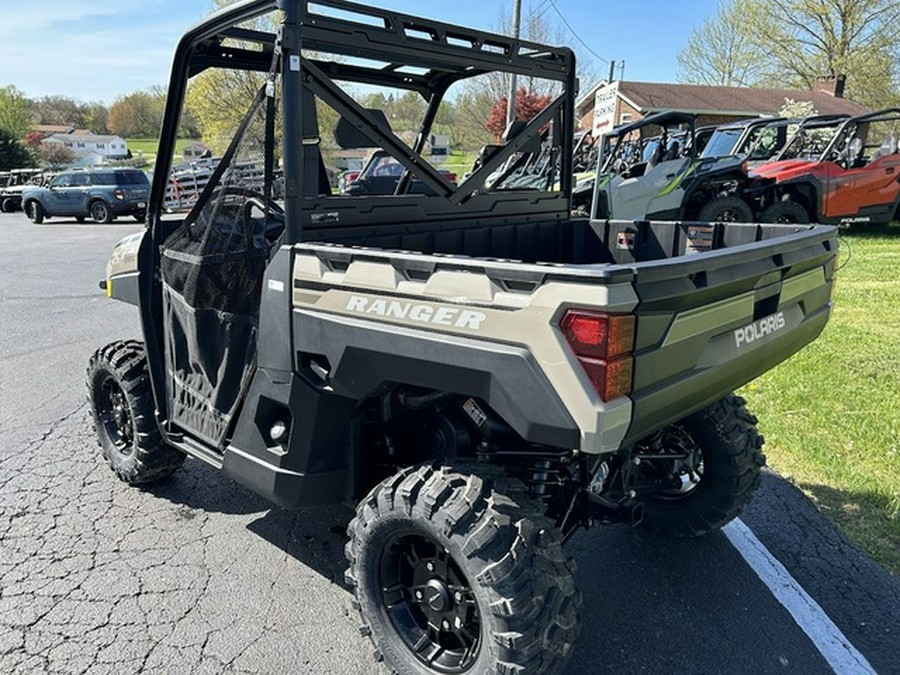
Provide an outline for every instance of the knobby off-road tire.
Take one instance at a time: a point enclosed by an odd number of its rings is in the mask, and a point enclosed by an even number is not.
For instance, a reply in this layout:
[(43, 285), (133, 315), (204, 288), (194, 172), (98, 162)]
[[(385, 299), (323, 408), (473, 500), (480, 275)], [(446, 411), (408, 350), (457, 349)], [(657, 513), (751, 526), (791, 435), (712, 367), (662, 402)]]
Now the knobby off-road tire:
[(739, 197), (733, 196), (725, 196), (714, 199), (706, 204), (699, 210), (697, 218), (699, 221), (714, 222), (753, 222), (753, 212), (749, 205)]
[(87, 371), (87, 392), (95, 429), (104, 458), (119, 478), (129, 484), (148, 483), (169, 475), (179, 468), (186, 458), (184, 454), (164, 443), (154, 416), (154, 405), (144, 349), (142, 342), (131, 340), (112, 343), (96, 351), (91, 358)]
[(736, 517), (751, 499), (761, 480), (760, 471), (765, 464), (765, 457), (761, 450), (765, 439), (756, 430), (757, 418), (748, 412), (743, 397), (729, 395), (673, 425), (693, 440), (701, 455), (703, 464), (699, 482), (683, 494), (663, 493), (645, 498), (642, 528), (657, 534), (674, 537), (696, 537), (722, 527)]
[[(443, 672), (525, 674), (559, 672), (569, 657), (578, 631), (578, 611), (582, 599), (573, 582), (574, 565), (563, 552), (560, 534), (544, 513), (540, 503), (530, 499), (522, 482), (508, 477), (499, 467), (471, 462), (451, 465), (425, 465), (409, 468), (382, 482), (360, 503), (348, 529), (350, 539), (345, 550), (350, 565), (346, 575), (364, 624), (360, 629), (375, 643), (376, 655), (395, 673), (429, 674)], [(416, 588), (424, 589), (425, 597), (416, 599)], [(446, 620), (436, 611), (449, 607)], [(466, 616), (458, 624), (452, 612)], [(447, 651), (432, 655), (442, 643)], [(449, 592), (441, 598), (444, 581)], [(418, 644), (421, 656), (412, 650)], [(439, 630), (428, 630), (429, 622)]]
[(770, 206), (760, 214), (760, 222), (767, 223), (807, 224), (811, 221), (809, 215), (804, 207), (795, 201), (786, 200), (778, 202)]

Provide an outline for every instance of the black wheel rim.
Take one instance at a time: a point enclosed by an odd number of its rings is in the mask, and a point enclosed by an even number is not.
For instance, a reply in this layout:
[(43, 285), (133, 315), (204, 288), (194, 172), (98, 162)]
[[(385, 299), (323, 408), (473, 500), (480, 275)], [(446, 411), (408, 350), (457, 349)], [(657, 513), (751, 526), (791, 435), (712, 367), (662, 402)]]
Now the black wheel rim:
[(738, 222), (741, 216), (736, 210), (730, 209), (723, 209), (714, 220), (714, 222)]
[(469, 670), (477, 658), (481, 641), (481, 625), (477, 602), (467, 579), (446, 549), (426, 535), (417, 532), (393, 536), (383, 549), (380, 565), (380, 585), (383, 607), (394, 629), (405, 645), (420, 662), (434, 671), (444, 673), (461, 673)]
[(665, 482), (666, 486), (656, 490), (647, 496), (653, 501), (672, 504), (691, 497), (701, 486), (705, 469), (702, 448), (687, 430), (679, 426), (670, 426), (662, 431), (652, 459), (648, 460), (657, 481)]
[(98, 416), (104, 432), (117, 450), (124, 455), (130, 455), (132, 451), (134, 432), (131, 411), (124, 392), (118, 382), (113, 377), (108, 376), (100, 383), (97, 394), (97, 402)]

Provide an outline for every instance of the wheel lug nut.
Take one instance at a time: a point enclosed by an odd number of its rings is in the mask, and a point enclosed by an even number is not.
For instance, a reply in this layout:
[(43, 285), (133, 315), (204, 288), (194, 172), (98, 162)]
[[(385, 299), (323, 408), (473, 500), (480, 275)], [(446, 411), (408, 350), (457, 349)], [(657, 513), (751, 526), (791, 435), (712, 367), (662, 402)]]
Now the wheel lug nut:
[(426, 563), (426, 567), (429, 572), (433, 572), (435, 568), (434, 565), (434, 563), (429, 561), (429, 562)]
[(462, 620), (458, 615), (455, 619), (454, 624), (457, 629), (460, 629), (462, 626)]
[(450, 629), (450, 623), (446, 619), (442, 621), (442, 628), (445, 632), (446, 631)]
[(415, 597), (420, 600), (423, 598), (423, 593), (421, 590), (417, 590), (416, 592), (415, 590)]
[(454, 598), (457, 603), (461, 602), (463, 598), (462, 594), (459, 590), (454, 593)]

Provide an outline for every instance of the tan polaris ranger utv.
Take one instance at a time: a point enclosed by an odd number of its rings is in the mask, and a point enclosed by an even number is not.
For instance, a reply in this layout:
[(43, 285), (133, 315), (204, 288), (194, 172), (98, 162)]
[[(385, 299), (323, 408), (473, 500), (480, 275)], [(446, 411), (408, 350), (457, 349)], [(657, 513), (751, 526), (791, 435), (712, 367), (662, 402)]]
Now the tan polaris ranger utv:
[[(573, 52), (337, 0), (247, 0), (230, 6), (189, 30), (176, 50), (145, 231), (118, 244), (103, 284), (110, 296), (138, 305), (145, 341), (112, 343), (95, 353), (88, 369), (88, 389), (103, 455), (119, 477), (130, 484), (152, 481), (175, 471), (187, 456), (200, 459), (285, 508), (348, 502), (358, 505), (349, 532), (347, 578), (367, 632), (387, 666), (400, 673), (546, 673), (561, 670), (577, 636), (580, 598), (563, 542), (582, 525), (623, 521), (652, 532), (679, 537), (701, 535), (734, 519), (756, 488), (764, 460), (754, 418), (731, 392), (816, 339), (829, 318), (837, 243), (834, 228), (818, 226), (590, 221), (570, 218), (575, 80)], [(546, 108), (484, 149), (475, 171), (456, 184), (426, 156), (427, 139), (446, 110), (500, 71), (555, 92)], [(169, 167), (187, 89), (216, 93), (221, 120), (205, 139), (221, 158), (187, 214), (164, 213)], [(391, 195), (337, 195), (327, 169), (348, 149), (389, 152), (402, 173)], [(400, 91), (420, 98), (422, 117), (415, 135), (356, 99)], [(520, 180), (543, 143), (554, 165), (538, 181)], [(232, 118), (229, 134), (215, 136)]]

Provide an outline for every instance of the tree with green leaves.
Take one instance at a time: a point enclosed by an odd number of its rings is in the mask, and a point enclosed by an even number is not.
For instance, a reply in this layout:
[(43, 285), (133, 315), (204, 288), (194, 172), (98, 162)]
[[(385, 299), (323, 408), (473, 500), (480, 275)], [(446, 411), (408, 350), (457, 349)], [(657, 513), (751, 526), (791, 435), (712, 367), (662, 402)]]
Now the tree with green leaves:
[(0, 129), (8, 132), (16, 139), (22, 139), (32, 126), (33, 122), (29, 101), (21, 91), (11, 84), (0, 89)]
[(13, 169), (29, 167), (33, 165), (31, 154), (28, 151), (20, 141), (18, 136), (5, 129), (0, 128), (0, 170), (7, 171)]
[(137, 91), (127, 95), (119, 97), (109, 109), (107, 124), (111, 133), (124, 137), (153, 138), (158, 137), (161, 127), (165, 103), (165, 92), (156, 86), (147, 91)]
[(56, 95), (49, 95), (30, 101), (33, 116), (36, 123), (47, 125), (67, 125), (77, 128), (88, 129), (98, 134), (108, 133), (107, 123), (108, 109), (104, 104), (97, 102), (82, 102), (68, 96)]
[(764, 50), (755, 43), (749, 31), (740, 29), (746, 19), (744, 5), (736, 2), (725, 2), (720, 4), (715, 15), (693, 29), (686, 45), (677, 56), (679, 79), (690, 83), (714, 86), (752, 86), (764, 80), (767, 74)]
[[(679, 58), (681, 79), (688, 82), (724, 84), (731, 78), (737, 85), (812, 88), (818, 76), (847, 75), (846, 97), (872, 107), (880, 107), (900, 101), (898, 47), (896, 28), (900, 20), (900, 1), (890, 0), (724, 0), (717, 14), (692, 33)], [(722, 39), (732, 34), (731, 43), (736, 44), (734, 58), (727, 58), (729, 49), (718, 44), (717, 35)], [(747, 72), (742, 62), (752, 63), (753, 67)]]

